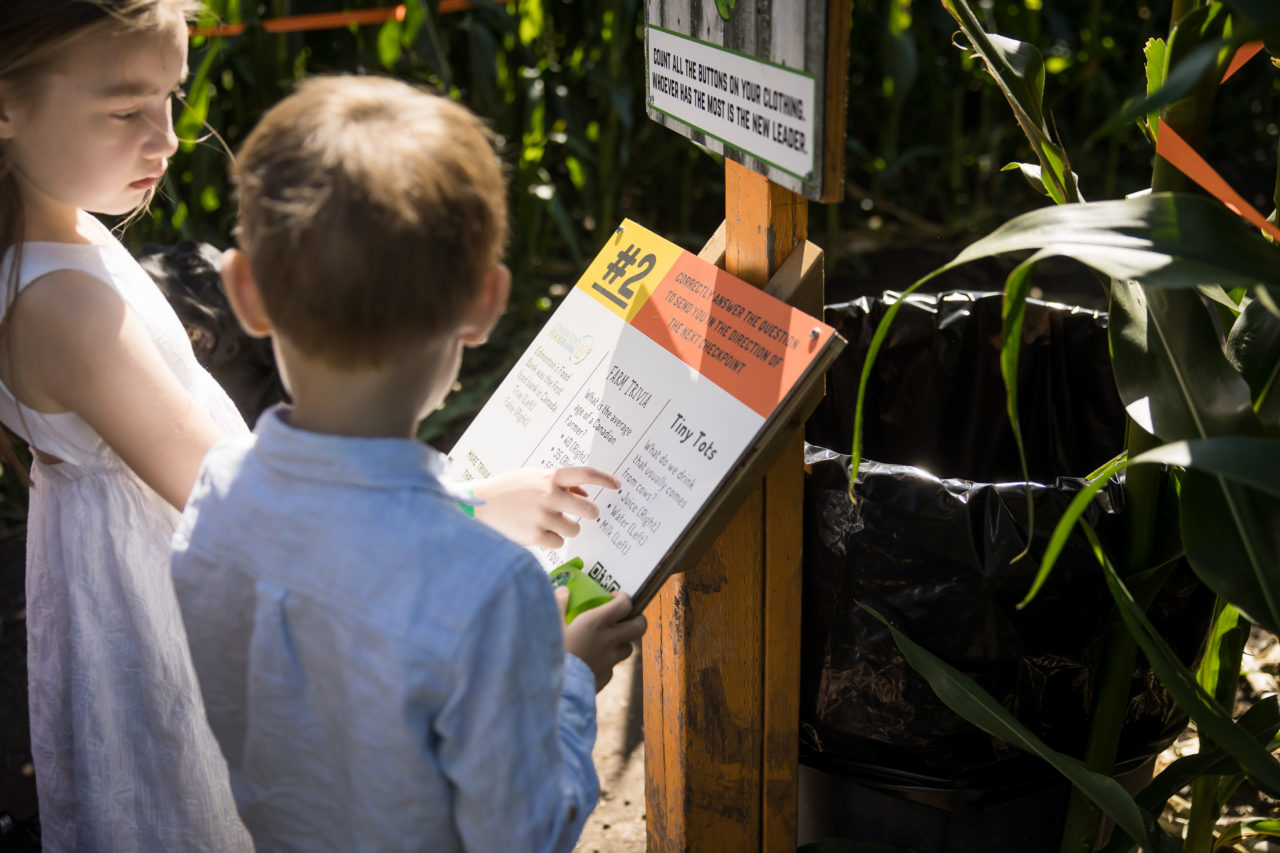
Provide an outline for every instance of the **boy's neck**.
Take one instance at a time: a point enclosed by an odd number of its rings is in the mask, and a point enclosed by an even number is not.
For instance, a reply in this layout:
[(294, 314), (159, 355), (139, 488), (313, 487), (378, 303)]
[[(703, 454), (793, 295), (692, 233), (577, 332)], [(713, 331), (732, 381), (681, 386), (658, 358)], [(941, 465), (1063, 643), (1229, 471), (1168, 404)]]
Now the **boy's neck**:
[(293, 402), (289, 420), (293, 427), (313, 432), (354, 437), (415, 438), (417, 424), (443, 397), (456, 375), (456, 360), (449, 365), (442, 363), (450, 357), (430, 358), (420, 353), (383, 367), (352, 370), (334, 367), (299, 354), (277, 336), (274, 340), (278, 362), (282, 365)]

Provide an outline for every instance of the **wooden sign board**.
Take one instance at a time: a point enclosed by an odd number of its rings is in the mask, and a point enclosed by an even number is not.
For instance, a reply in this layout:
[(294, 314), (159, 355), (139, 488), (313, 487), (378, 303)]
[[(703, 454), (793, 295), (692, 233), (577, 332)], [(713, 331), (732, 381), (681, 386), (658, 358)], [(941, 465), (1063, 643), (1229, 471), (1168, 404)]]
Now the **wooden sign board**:
[(646, 0), (646, 60), (647, 112), (652, 119), (810, 199), (827, 203), (843, 198), (846, 90), (850, 0)]
[[(780, 448), (777, 436), (794, 431), (816, 404), (815, 391), (844, 342), (830, 327), (630, 221), (622, 223), (449, 454), (457, 476), (476, 480), (516, 468), (590, 465), (612, 472), (622, 484), (619, 490), (589, 489), (602, 514), (560, 549), (530, 549), (549, 570), (574, 557), (583, 558), (587, 572), (607, 589), (622, 589), (642, 608), (672, 570), (690, 565), (767, 470)], [(786, 281), (811, 282), (819, 251), (795, 252), (795, 272)]]

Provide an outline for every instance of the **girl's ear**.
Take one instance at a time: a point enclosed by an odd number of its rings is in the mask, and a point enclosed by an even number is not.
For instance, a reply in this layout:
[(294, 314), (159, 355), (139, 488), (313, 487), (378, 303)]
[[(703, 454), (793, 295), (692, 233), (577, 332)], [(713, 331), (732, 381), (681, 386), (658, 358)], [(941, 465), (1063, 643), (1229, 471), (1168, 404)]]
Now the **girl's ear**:
[(263, 303), (260, 291), (247, 256), (237, 249), (230, 249), (223, 254), (221, 272), (224, 290), (233, 312), (245, 332), (253, 337), (267, 337), (272, 333), (273, 328)]
[(499, 263), (485, 272), (478, 287), (471, 306), (458, 330), (458, 338), (465, 346), (478, 346), (485, 343), (505, 308), (509, 297), (511, 285), (511, 273), (504, 264)]

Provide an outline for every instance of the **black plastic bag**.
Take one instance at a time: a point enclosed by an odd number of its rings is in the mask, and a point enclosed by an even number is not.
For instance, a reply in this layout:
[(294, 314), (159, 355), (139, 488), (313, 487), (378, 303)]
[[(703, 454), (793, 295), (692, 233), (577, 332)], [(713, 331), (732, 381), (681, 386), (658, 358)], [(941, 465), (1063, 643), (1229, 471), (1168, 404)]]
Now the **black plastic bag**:
[[(955, 812), (990, 806), (1061, 781), (1052, 767), (974, 727), (949, 710), (905, 661), (886, 629), (857, 603), (877, 609), (911, 638), (975, 679), (1052, 747), (1077, 755), (1082, 753), (1111, 599), (1093, 555), (1078, 543), (1067, 547), (1046, 586), (1028, 608), (1017, 610), (1037, 570), (1032, 560), (1013, 560), (1027, 546), (1027, 494), (1036, 504), (1032, 551), (1041, 554), (1054, 526), (1086, 475), (1122, 450), (1124, 420), (1108, 362), (1105, 314), (1029, 301), (1019, 379), (1020, 406), (1031, 481), (1023, 482), (1008, 418), (999, 364), (1001, 295), (955, 292), (911, 300), (899, 313), (869, 382), (864, 461), (857, 478), (857, 506), (848, 498), (850, 441), (857, 385), (871, 335), (888, 305), (881, 299), (828, 306), (826, 318), (850, 343), (828, 374), (827, 397), (807, 425), (801, 735), (802, 761), (848, 779)], [(1185, 718), (1145, 664), (1136, 668), (1121, 752), (1132, 764), (1158, 752), (1185, 727)], [(1196, 653), (1213, 601), (1184, 567), (1175, 572), (1149, 613), (1187, 661)], [(1122, 533), (1122, 489), (1114, 483), (1098, 495), (1085, 516), (1106, 546), (1116, 546)]]

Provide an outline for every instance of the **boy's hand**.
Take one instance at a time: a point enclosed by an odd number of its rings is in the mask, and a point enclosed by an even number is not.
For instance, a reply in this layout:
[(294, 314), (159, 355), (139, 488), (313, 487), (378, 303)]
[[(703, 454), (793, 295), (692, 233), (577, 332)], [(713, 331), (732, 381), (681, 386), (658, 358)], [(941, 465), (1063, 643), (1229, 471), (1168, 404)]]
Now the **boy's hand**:
[(616, 489), (621, 485), (615, 477), (599, 469), (584, 466), (553, 470), (528, 468), (513, 471), (471, 483), (473, 495), (485, 502), (475, 508), (475, 517), (521, 545), (558, 548), (569, 538), (580, 533), (580, 525), (569, 516), (593, 520), (600, 514), (597, 505), (586, 497), (585, 486), (600, 486)]
[[(595, 676), (597, 693), (612, 679), (613, 668), (632, 654), (632, 644), (642, 636), (648, 624), (642, 613), (627, 619), (632, 607), (630, 596), (615, 592), (610, 601), (580, 614), (572, 623), (564, 628), (565, 650), (587, 663)], [(567, 587), (555, 590), (556, 601), (563, 621), (569, 596)]]

